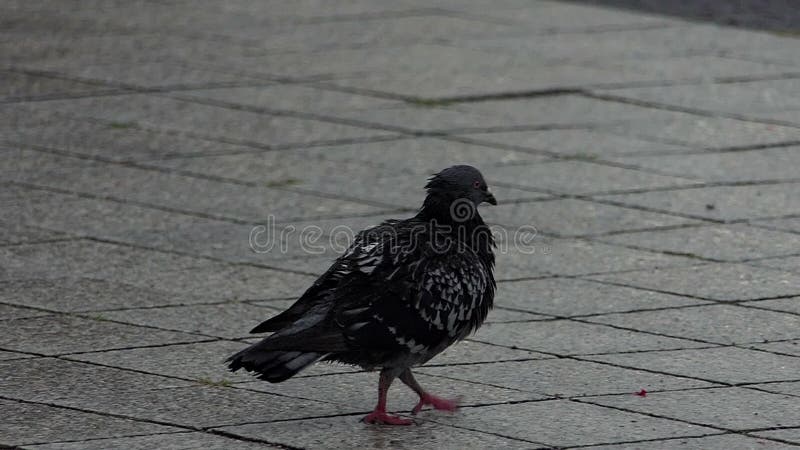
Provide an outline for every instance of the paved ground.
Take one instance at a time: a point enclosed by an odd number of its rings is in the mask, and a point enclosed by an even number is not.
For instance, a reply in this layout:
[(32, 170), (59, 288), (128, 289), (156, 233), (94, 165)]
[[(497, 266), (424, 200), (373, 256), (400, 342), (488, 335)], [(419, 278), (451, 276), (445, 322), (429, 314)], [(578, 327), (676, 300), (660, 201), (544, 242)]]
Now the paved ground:
[[(800, 83), (800, 47), (792, 32), (766, 33), (741, 12), (749, 30), (684, 20), (716, 16), (637, 9), (637, 2), (457, 1), (86, 1), (6, 0), (0, 19), (0, 411), (0, 444), (39, 449), (178, 448), (535, 448), (539, 447), (756, 449), (800, 447)], [(289, 304), (334, 257), (330, 239), (389, 217), (409, 215), (420, 202), (427, 174), (459, 161), (482, 168), (502, 205), (485, 211), (502, 236), (497, 306), (479, 333), (419, 370), (422, 383), (445, 395), (462, 395), (464, 407), (455, 415), (423, 411), (416, 427), (391, 429), (364, 425), (357, 420), (374, 405), (376, 376), (339, 366), (321, 366), (278, 386), (225, 372), (220, 360), (246, 343), (248, 328)], [(399, 385), (391, 391), (390, 408), (407, 412), (415, 399)], [(515, 231), (533, 225), (539, 233), (522, 243)], [(282, 246), (267, 248), (283, 230)]]

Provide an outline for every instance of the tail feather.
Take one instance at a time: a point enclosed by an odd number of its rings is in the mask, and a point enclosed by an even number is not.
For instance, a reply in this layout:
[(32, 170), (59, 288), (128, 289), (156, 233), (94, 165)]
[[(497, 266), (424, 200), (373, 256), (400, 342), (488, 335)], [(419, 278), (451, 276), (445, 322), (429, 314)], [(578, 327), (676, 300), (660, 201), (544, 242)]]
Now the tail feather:
[(242, 368), (247, 371), (257, 373), (259, 378), (274, 383), (282, 382), (290, 378), (327, 355), (326, 353), (295, 351), (273, 350), (261, 350), (252, 345), (227, 359), (229, 369), (234, 372)]

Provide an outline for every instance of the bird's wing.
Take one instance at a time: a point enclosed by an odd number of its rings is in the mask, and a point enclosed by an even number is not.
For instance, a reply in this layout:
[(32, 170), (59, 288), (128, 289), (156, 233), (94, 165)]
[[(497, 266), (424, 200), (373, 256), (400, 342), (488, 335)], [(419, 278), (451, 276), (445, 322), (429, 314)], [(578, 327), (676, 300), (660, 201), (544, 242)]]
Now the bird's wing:
[(337, 295), (347, 296), (348, 301), (338, 302), (335, 308), (335, 321), (342, 330), (349, 346), (357, 348), (391, 349), (405, 347), (413, 352), (421, 353), (439, 346), (444, 342), (450, 343), (463, 338), (479, 326), (491, 305), (494, 289), (494, 282), (489, 269), (482, 264), (476, 254), (466, 246), (454, 248), (446, 252), (437, 252), (423, 244), (419, 248), (397, 249), (384, 253), (383, 261), (374, 268), (366, 282), (340, 291)]
[(363, 275), (369, 275), (370, 271), (380, 262), (384, 247), (375, 245), (392, 234), (398, 220), (388, 220), (377, 226), (364, 230), (355, 236), (354, 241), (343, 255), (336, 259), (329, 269), (315, 281), (291, 307), (279, 314), (263, 322), (249, 332), (256, 333), (279, 331), (300, 319), (307, 313), (313, 309), (323, 309), (333, 301), (332, 293), (343, 283), (349, 283), (352, 278), (358, 278)]
[(419, 353), (459, 340), (478, 327), (488, 311), (493, 297), (494, 282), (490, 272), (471, 249), (463, 245), (446, 252), (438, 252), (427, 244), (414, 241), (413, 233), (396, 229), (374, 233), (362, 233), (353, 245), (293, 307), (281, 314), (287, 323), (263, 342), (271, 349), (335, 352), (357, 349), (387, 351), (406, 349)]

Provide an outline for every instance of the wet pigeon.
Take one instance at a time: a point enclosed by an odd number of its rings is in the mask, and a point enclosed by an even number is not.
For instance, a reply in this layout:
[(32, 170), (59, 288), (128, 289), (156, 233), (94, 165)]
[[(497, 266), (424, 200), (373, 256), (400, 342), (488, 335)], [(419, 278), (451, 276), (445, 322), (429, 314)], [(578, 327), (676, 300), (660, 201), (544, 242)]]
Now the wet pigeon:
[(244, 369), (259, 374), (259, 378), (275, 383), (286, 380), (317, 361), (334, 361), (359, 366), (368, 370), (380, 369), (378, 402), (373, 412), (364, 417), (364, 422), (405, 425), (413, 421), (386, 414), (387, 391), (396, 377), (419, 395), (419, 401), (412, 411), (415, 415), (426, 404), (441, 410), (455, 411), (457, 402), (432, 395), (422, 388), (413, 377), (411, 368), (423, 364), (452, 344), (466, 337), (481, 325), (492, 305), (495, 291), (493, 241), (490, 231), (477, 211), (477, 205), (485, 201), (495, 206), (496, 201), (479, 171), (471, 166), (457, 165), (446, 169), (432, 176), (426, 186), (427, 196), (415, 217), (403, 220), (389, 220), (359, 233), (350, 247), (289, 309), (255, 327), (251, 333), (274, 332), (269, 337), (227, 358), (230, 370)]

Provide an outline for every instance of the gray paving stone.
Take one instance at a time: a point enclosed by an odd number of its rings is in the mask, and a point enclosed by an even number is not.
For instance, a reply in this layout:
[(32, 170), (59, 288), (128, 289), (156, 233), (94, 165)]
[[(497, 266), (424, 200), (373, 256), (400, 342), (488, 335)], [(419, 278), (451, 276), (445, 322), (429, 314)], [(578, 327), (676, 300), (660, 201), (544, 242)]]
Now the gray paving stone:
[(7, 100), (49, 96), (68, 95), (73, 94), (96, 92), (107, 90), (100, 86), (57, 78), (44, 77), (21, 73), (0, 71), (0, 99)]
[[(4, 419), (0, 425), (0, 440), (3, 444), (16, 446), (23, 445), (27, 448), (41, 448), (34, 444), (57, 441), (97, 439), (148, 434), (176, 432), (180, 429), (150, 423), (61, 408), (42, 404), (24, 403), (0, 398), (0, 403), (4, 412)], [(77, 443), (72, 443), (74, 449), (87, 447), (74, 447)]]
[(798, 338), (797, 328), (800, 323), (800, 316), (783, 313), (758, 310), (730, 305), (710, 305), (694, 307), (690, 309), (677, 309), (639, 312), (590, 317), (586, 319), (593, 322), (609, 324), (637, 330), (701, 340), (712, 343), (731, 344), (753, 343)]
[[(387, 207), (399, 207), (418, 208), (424, 197), (424, 186), (429, 175), (458, 161), (476, 164), (475, 160), (442, 159), (440, 164), (415, 162), (412, 158), (415, 152), (428, 153), (430, 149), (420, 150), (411, 143), (407, 161), (394, 163), (394, 157), (383, 156), (382, 150), (393, 149), (395, 154), (404, 154), (406, 140), (394, 142), (360, 144), (353, 148), (369, 148), (379, 152), (374, 159), (366, 158), (358, 159), (335, 155), (339, 148), (349, 151), (344, 147), (323, 147), (317, 150), (306, 149), (302, 152), (282, 151), (173, 160), (153, 161), (149, 163), (181, 171), (265, 184), (283, 192), (289, 191), (321, 193), (327, 198), (353, 199)], [(505, 201), (533, 200), (547, 197), (547, 194), (525, 190), (492, 185), (492, 189), (498, 199)], [(489, 158), (494, 150), (480, 147), (476, 149), (464, 144), (470, 150), (457, 152), (467, 156), (475, 152), (484, 154), (483, 158)], [(315, 162), (316, 169), (309, 169), (309, 158)], [(367, 205), (359, 205), (363, 213), (369, 210)], [(294, 194), (286, 193), (287, 200), (293, 198)], [(411, 172), (399, 176), (398, 171)], [(278, 219), (285, 220), (291, 218), (285, 216)]]
[(542, 314), (549, 314), (566, 317), (669, 307), (699, 304), (703, 301), (668, 294), (594, 282), (578, 279), (549, 278), (545, 279), (506, 282), (500, 283), (496, 292), (495, 305)]
[(796, 426), (800, 421), (800, 412), (796, 407), (798, 398), (783, 395), (761, 392), (753, 390), (733, 387), (656, 393), (650, 394), (645, 398), (634, 396), (620, 396), (594, 397), (590, 401), (598, 404), (687, 421), (715, 427), (737, 430), (783, 426)]
[(800, 272), (797, 267), (800, 267), (800, 256), (793, 257), (787, 257), (766, 259), (755, 261), (752, 264), (756, 266), (768, 267), (781, 270), (793, 271), (794, 272)]
[(798, 290), (798, 275), (789, 272), (772, 269), (765, 269), (742, 264), (701, 264), (696, 265), (655, 270), (638, 271), (605, 275), (592, 276), (593, 279), (623, 284), (641, 288), (720, 301), (730, 301), (750, 300), (795, 294)]
[(800, 340), (789, 340), (785, 341), (758, 344), (748, 345), (748, 347), (786, 355), (800, 356)]
[(202, 260), (190, 268), (165, 271), (131, 279), (129, 283), (163, 290), (217, 300), (283, 298), (300, 296), (314, 279), (306, 275), (272, 270), (260, 267), (233, 265), (223, 262)]
[[(205, 1), (199, 2), (210, 15), (226, 14), (247, 15), (268, 11), (275, 15), (265, 19), (284, 24), (310, 22), (329, 20), (355, 15), (363, 14), (365, 10), (371, 10), (381, 15), (392, 16), (410, 12), (421, 12), (413, 8), (427, 4), (423, 2), (405, 0), (399, 1), (371, 1), (360, 0), (349, 2), (334, 10), (325, 10), (321, 8), (327, 2), (318, 0), (307, 0), (294, 5), (278, 4), (274, 6), (245, 2), (236, 2), (226, 5), (221, 5), (211, 1)], [(168, 7), (163, 10), (179, 17), (184, 11), (182, 7), (176, 12), (174, 8)], [(190, 1), (178, 1), (178, 5), (186, 5), (194, 3)]]
[(149, 307), (198, 303), (210, 300), (201, 296), (190, 296), (150, 289), (112, 281), (83, 278), (63, 278), (59, 279), (40, 280), (36, 279), (0, 282), (0, 294), (4, 302), (22, 306), (27, 306), (62, 312), (78, 312), (97, 311), (122, 308)]
[(406, 103), (396, 100), (389, 100), (381, 98), (316, 88), (312, 86), (299, 84), (272, 84), (258, 87), (238, 87), (185, 91), (175, 94), (180, 97), (191, 97), (264, 108), (272, 110), (282, 110), (299, 111), (318, 114), (322, 113), (335, 115), (342, 110), (377, 108), (400, 106)]
[[(316, 49), (337, 48), (347, 48), (380, 45), (384, 43), (402, 43), (406, 44), (434, 42), (454, 36), (465, 37), (491, 35), (506, 30), (511, 31), (517, 28), (512, 25), (493, 21), (484, 21), (469, 17), (444, 15), (396, 16), (389, 16), (363, 21), (324, 21), (301, 24), (282, 24), (270, 27), (269, 32), (265, 37), (263, 24), (257, 22), (253, 28), (239, 26), (225, 30), (225, 35), (244, 39), (269, 38), (263, 45), (264, 50), (298, 51), (312, 51)], [(326, 36), (321, 41), (318, 36)]]
[[(576, 38), (572, 35), (556, 35), (550, 40), (555, 41), (547, 53), (559, 54), (574, 48), (581, 50), (579, 56), (590, 55), (590, 60), (644, 57), (650, 58), (677, 55), (709, 54), (717, 55), (722, 51), (730, 56), (759, 61), (769, 61), (791, 65), (796, 61), (797, 52), (792, 47), (793, 38), (777, 36), (773, 34), (711, 24), (695, 23), (689, 24), (681, 21), (675, 26), (664, 28), (622, 30), (614, 33), (587, 34), (575, 42)], [(629, 44), (633, 41), (637, 42), (636, 47)]]
[[(103, 25), (108, 25), (107, 21), (103, 19), (102, 15), (94, 17), (94, 20), (86, 20), (84, 24), (79, 20), (79, 16), (72, 14), (59, 16), (44, 6), (39, 4), (40, 8), (30, 8), (39, 14), (25, 15), (25, 9), (8, 11), (9, 19), (18, 19), (16, 20), (9, 20), (8, 30), (20, 33), (30, 33), (38, 29), (50, 30), (54, 27), (60, 26), (65, 29), (60, 33), (54, 30), (49, 32), (55, 35), (60, 36), (73, 34), (82, 35), (90, 30), (97, 32), (101, 29)], [(106, 32), (114, 31), (119, 32), (123, 31), (121, 28), (113, 27)]]
[(754, 385), (752, 387), (768, 391), (787, 395), (800, 396), (800, 381), (791, 381), (789, 382), (785, 382), (769, 383)]
[[(249, 186), (170, 173), (99, 163), (72, 169), (66, 168), (48, 173), (22, 172), (7, 175), (8, 178), (51, 187), (155, 205), (171, 209), (238, 218), (243, 220), (260, 221), (272, 216), (285, 220), (301, 217), (318, 217), (364, 213), (381, 211), (376, 207), (343, 200), (315, 197), (262, 186)], [(342, 170), (332, 162), (320, 167), (320, 171), (325, 170)], [(101, 174), (108, 174), (107, 181), (103, 181)], [(62, 158), (54, 157), (55, 164)], [(205, 192), (215, 192), (212, 197)], [(297, 204), (302, 204), (305, 208), (298, 208)]]
[(324, 255), (322, 256), (302, 256), (284, 259), (282, 265), (296, 271), (301, 271), (308, 274), (312, 274), (317, 277), (323, 274), (331, 265), (335, 258), (333, 255)]
[[(18, 207), (23, 204), (35, 204), (48, 201), (52, 199), (52, 194), (45, 191), (33, 189), (23, 186), (12, 184), (7, 184), (3, 183), (3, 188), (0, 192), (0, 205), (6, 208)], [(6, 227), (10, 227), (14, 230), (20, 227), (19, 222), (15, 216), (0, 218), (0, 223)], [(6, 148), (0, 147), (4, 151), (0, 154), (5, 155)]]
[(523, 24), (533, 30), (539, 30), (554, 33), (599, 28), (623, 28), (627, 25), (650, 25), (671, 23), (668, 17), (656, 15), (639, 13), (634, 10), (618, 10), (590, 4), (566, 4), (542, 2), (531, 5), (518, 4), (513, 3), (506, 7), (493, 8), (489, 10), (482, 8), (480, 2), (471, 3), (466, 6), (459, 2), (448, 2), (450, 7), (464, 9), (490, 17), (506, 19)]
[(38, 107), (37, 102), (14, 102), (10, 103), (0, 104), (0, 117), (2, 121), (0, 128), (4, 135), (11, 130), (27, 127), (38, 126), (62, 120), (64, 116), (61, 111), (50, 109), (43, 109)]
[[(402, 107), (338, 111), (337, 117), (385, 128), (393, 130), (398, 129), (413, 132), (441, 132), (461, 130), (479, 129), (504, 126), (523, 125), (520, 123), (507, 121), (469, 112), (462, 106), (457, 107), (441, 106), (420, 106), (410, 105)], [(361, 86), (362, 77), (346, 81), (354, 86)], [(388, 80), (376, 80), (375, 84), (380, 84)], [(414, 93), (413, 88), (405, 93)], [(400, 93), (400, 88), (396, 93)]]
[[(78, 235), (168, 251), (175, 251), (201, 256), (208, 256), (234, 262), (260, 262), (271, 261), (291, 255), (295, 256), (306, 255), (300, 230), (282, 235), (285, 226), (275, 226), (275, 215), (249, 225), (236, 218), (214, 219), (204, 217), (202, 213), (182, 212), (171, 212), (169, 208), (156, 206), (142, 207), (119, 200), (76, 199), (56, 193), (50, 202), (39, 202), (31, 204), (13, 205), (9, 208), (22, 223), (35, 224), (62, 229)], [(264, 226), (263, 232), (259, 232), (256, 226)], [(57, 199), (67, 199), (63, 203)], [(259, 233), (253, 235), (254, 229)]]
[[(140, 245), (152, 246), (167, 250), (183, 252), (233, 262), (263, 264), (272, 267), (292, 269), (281, 261), (289, 257), (305, 256), (318, 253), (328, 255), (339, 246), (333, 247), (326, 235), (317, 235), (318, 229), (311, 230), (291, 228), (291, 223), (276, 225), (272, 217), (259, 223), (247, 224), (170, 214), (169, 218), (180, 225), (164, 229), (116, 230), (100, 230), (98, 235)], [(130, 212), (132, 208), (121, 208)]]
[[(576, 95), (565, 95), (563, 96), (549, 96), (511, 101), (489, 101), (472, 103), (461, 107), (467, 112), (477, 114), (486, 121), (490, 116), (499, 121), (503, 121), (500, 126), (567, 125), (586, 124), (595, 127), (602, 125), (609, 126), (641, 117), (646, 113), (650, 117), (656, 117), (665, 120), (672, 117), (672, 113), (663, 112), (638, 106), (592, 99)], [(588, 128), (584, 126), (574, 128)]]
[[(10, 320), (34, 317), (39, 317), (49, 315), (50, 313), (36, 309), (30, 309), (28, 308), (11, 306), (6, 304), (0, 304), (0, 320)], [(8, 302), (6, 297), (2, 297), (4, 302)]]
[(701, 448), (711, 450), (723, 450), (732, 448), (741, 449), (754, 450), (766, 448), (787, 449), (794, 448), (794, 446), (784, 444), (774, 441), (768, 441), (763, 439), (753, 438), (739, 434), (730, 434), (685, 438), (677, 438), (626, 444), (617, 444), (587, 447), (588, 449), (597, 450), (608, 450), (639, 449), (645, 446), (649, 449), (660, 450), (671, 450), (677, 448)]
[(584, 128), (592, 126), (621, 124), (627, 118), (635, 118), (645, 110), (639, 107), (595, 100), (573, 95), (544, 97), (512, 101), (491, 101), (461, 104), (456, 107), (414, 107), (350, 111), (344, 111), (338, 116), (421, 131), (439, 131), (446, 130), (469, 135), (486, 131), (495, 130), (499, 127), (561, 127)]
[[(471, 49), (456, 48), (441, 44), (419, 42), (415, 43), (392, 41), (387, 41), (379, 45), (353, 48), (337, 47), (320, 48), (302, 52), (258, 52), (247, 59), (237, 58), (240, 68), (255, 74), (296, 78), (319, 79), (360, 78), (367, 74), (387, 74), (412, 71), (429, 70), (429, 61), (436, 60), (441, 64), (455, 64), (459, 60), (476, 60), (482, 57), (493, 57), (483, 52), (477, 52)], [(503, 58), (501, 54), (497, 60), (507, 62), (509, 58)], [(219, 69), (227, 69), (224, 65)]]
[(331, 433), (336, 433), (337, 438), (336, 445), (342, 448), (396, 448), (409, 449), (424, 446), (439, 446), (444, 442), (455, 447), (473, 446), (481, 448), (530, 448), (532, 443), (472, 430), (446, 426), (422, 420), (415, 427), (369, 427), (360, 422), (360, 416), (350, 416), (242, 425), (221, 428), (221, 430), (236, 436), (264, 439), (286, 445), (300, 445), (304, 448), (315, 449), (326, 449), (333, 445), (331, 441)]
[(647, 370), (732, 384), (776, 381), (796, 378), (800, 365), (800, 359), (733, 347), (720, 347), (718, 348), (692, 349), (641, 353), (589, 356), (588, 359), (629, 367), (639, 368)]
[[(371, 74), (361, 77), (335, 79), (329, 82), (335, 86), (365, 88), (379, 92), (428, 98), (465, 96), (536, 90), (561, 89), (574, 89), (593, 84), (616, 84), (620, 82), (628, 82), (633, 83), (647, 80), (646, 76), (631, 72), (625, 73), (599, 67), (590, 67), (565, 63), (561, 61), (555, 62), (529, 54), (524, 58), (519, 55), (510, 54), (490, 55), (486, 52), (474, 61), (474, 66), (469, 72), (455, 66), (428, 68), (422, 68), (410, 73)], [(495, 75), (497, 66), (504, 66), (502, 77)], [(535, 69), (536, 77), (530, 77)]]
[(495, 346), (473, 341), (469, 339), (453, 345), (437, 356), (425, 366), (467, 364), (515, 360), (543, 359), (550, 358), (550, 356), (527, 350)]
[(800, 163), (800, 153), (796, 147), (781, 148), (734, 152), (682, 155), (675, 155), (610, 158), (614, 161), (678, 176), (689, 177), (711, 182), (722, 182), (798, 180), (798, 173), (791, 168)]
[(601, 241), (622, 245), (691, 255), (709, 259), (733, 262), (768, 257), (796, 254), (800, 239), (799, 235), (753, 227), (745, 224), (733, 224), (682, 228), (666, 230), (625, 233), (621, 235), (604, 236), (596, 238)]
[[(436, 417), (436, 422), (456, 424), (460, 426), (479, 428), (483, 430), (513, 437), (532, 440), (545, 443), (549, 447), (565, 447), (569, 446), (612, 443), (624, 440), (644, 440), (680, 436), (692, 436), (709, 434), (713, 429), (665, 419), (564, 400), (556, 400), (464, 409), (458, 417)], [(514, 417), (518, 419), (510, 422), (506, 417)], [(641, 399), (634, 395), (624, 395), (636, 399)], [(540, 420), (546, 416), (550, 420)]]
[[(26, 183), (31, 181), (22, 175), (29, 175), (36, 174), (40, 177), (52, 176), (60, 170), (67, 170), (74, 167), (82, 168), (89, 167), (91, 163), (82, 159), (72, 158), (57, 158), (47, 153), (18, 148), (14, 146), (4, 147), (0, 157), (3, 164), (0, 168), (0, 177), (4, 181), (10, 181), (16, 179)], [(26, 188), (15, 188), (15, 190), (22, 190)]]
[(468, 164), (480, 168), (487, 178), (491, 188), (496, 189), (492, 179), (487, 175), (490, 167), (542, 161), (544, 157), (528, 152), (509, 150), (482, 145), (476, 145), (450, 140), (423, 137), (357, 144), (316, 147), (306, 149), (302, 152), (328, 160), (347, 163), (354, 162), (387, 169), (393, 174), (404, 172), (426, 176), (442, 168), (457, 164)]
[[(362, 180), (366, 177), (376, 178), (381, 176), (386, 177), (392, 174), (385, 169), (377, 168), (351, 162), (334, 162), (325, 160), (319, 152), (311, 158), (305, 152), (283, 151), (267, 151), (258, 153), (212, 156), (196, 158), (177, 159), (151, 162), (150, 164), (191, 173), (197, 173), (275, 187), (292, 187), (324, 184), (333, 181), (338, 181), (346, 175)], [(309, 166), (309, 161), (317, 168)]]
[(512, 310), (503, 308), (495, 308), (490, 316), (485, 321), (486, 324), (497, 323), (503, 323), (526, 322), (543, 320), (547, 320), (552, 317), (539, 314), (533, 314), (516, 310)]
[(67, 316), (50, 316), (21, 319), (0, 322), (3, 337), (0, 341), (0, 347), (12, 350), (51, 355), (152, 345), (197, 341), (203, 338), (195, 335), (132, 326), (105, 321), (105, 316), (92, 315), (93, 319)]
[[(141, 281), (173, 276), (175, 272), (191, 267), (206, 265), (210, 263), (201, 259), (106, 243), (84, 240), (77, 240), (43, 244), (33, 244), (8, 247), (0, 247), (0, 261), (3, 261), (0, 279), (4, 280), (41, 278), (46, 279), (58, 279), (68, 277), (83, 277), (101, 279), (111, 279), (118, 282), (141, 285)], [(153, 287), (158, 288), (154, 283)]]
[(496, 277), (499, 281), (530, 277), (540, 275), (582, 275), (633, 270), (649, 268), (650, 269), (689, 265), (692, 261), (686, 258), (636, 250), (580, 239), (538, 239), (516, 248), (509, 247), (507, 251), (500, 252), (496, 256), (497, 260)]
[[(151, 63), (155, 61), (172, 61), (196, 64), (200, 61), (217, 64), (228, 68), (232, 62), (245, 60), (251, 57), (267, 55), (267, 51), (246, 43), (226, 41), (222, 39), (199, 39), (195, 36), (166, 33), (164, 29), (149, 30), (145, 29), (131, 30), (122, 34), (109, 32), (106, 25), (101, 25), (101, 33), (88, 33), (82, 36), (50, 36), (33, 39), (28, 38), (3, 47), (4, 62), (30, 69), (53, 71), (78, 70), (83, 66), (105, 63), (110, 64), (125, 62), (132, 64)], [(84, 28), (87, 20), (73, 22)], [(62, 23), (50, 25), (52, 27), (64, 27)], [(152, 15), (149, 20), (153, 21)]]
[[(741, 77), (777, 76), (788, 71), (785, 65), (725, 58), (707, 54), (701, 55), (679, 55), (667, 57), (650, 58), (638, 61), (633, 59), (619, 59), (608, 64), (623, 73), (631, 72), (645, 76), (650, 80), (700, 80), (708, 83), (716, 78)], [(627, 97), (627, 91), (611, 90), (612, 94)]]
[(36, 227), (31, 225), (23, 225), (16, 223), (4, 223), (0, 220), (0, 245), (14, 245), (24, 243), (34, 243), (46, 241), (52, 241), (72, 238), (68, 234)]
[(726, 118), (697, 116), (684, 113), (675, 113), (665, 118), (663, 113), (659, 113), (655, 116), (648, 112), (622, 125), (604, 129), (625, 136), (633, 136), (695, 147), (714, 148), (722, 148), (755, 145), (773, 144), (800, 139), (800, 129), (793, 127), (760, 123)]
[[(32, 209), (40, 207), (40, 203), (45, 203), (49, 198), (45, 195), (39, 195), (40, 192), (34, 191), (11, 184), (7, 184), (0, 182), (0, 186), (7, 187), (9, 191), (21, 191), (19, 192), (9, 192), (7, 196), (0, 196), (0, 206), (6, 211), (10, 211), (9, 215), (0, 219), (0, 247), (52, 242), (76, 239), (75, 237), (67, 234), (24, 223), (15, 213), (21, 209)], [(26, 198), (21, 192), (34, 194)]]
[(580, 161), (558, 161), (547, 163), (490, 168), (485, 170), (489, 179), (513, 185), (555, 191), (560, 193), (577, 194), (594, 194), (606, 192), (638, 190), (696, 185), (697, 181), (684, 178), (664, 176), (622, 168)]
[[(256, 254), (255, 251), (266, 252), (265, 247), (274, 234), (265, 235), (257, 234), (258, 246), (250, 245), (250, 239), (256, 225), (244, 225), (217, 220), (194, 217), (178, 213), (166, 213), (161, 211), (133, 206), (126, 207), (121, 203), (97, 201), (85, 201), (73, 206), (79, 206), (56, 211), (52, 208), (41, 208), (36, 211), (26, 211), (27, 220), (35, 220), (44, 212), (51, 215), (42, 219), (53, 222), (54, 226), (59, 226), (58, 216), (67, 214), (81, 216), (61, 225), (83, 235), (119, 243), (158, 249), (162, 251), (175, 251), (237, 262), (263, 262), (267, 256), (286, 256), (288, 251), (294, 253), (304, 251), (297, 245), (284, 248), (279, 245), (280, 241), (275, 244), (274, 252)], [(120, 212), (108, 221), (100, 220), (93, 212)], [(198, 259), (197, 266), (208, 264), (206, 260)], [(225, 265), (219, 264), (223, 271)]]
[(521, 362), (503, 362), (472, 365), (467, 370), (460, 366), (420, 368), (420, 372), (478, 383), (536, 393), (540, 395), (566, 397), (605, 394), (633, 394), (643, 388), (651, 391), (714, 386), (711, 383), (601, 364), (591, 362), (566, 359), (549, 359)]
[(511, 228), (518, 227), (532, 228), (542, 233), (562, 237), (574, 237), (600, 235), (606, 233), (647, 229), (693, 223), (691, 219), (621, 207), (578, 199), (554, 199), (550, 200), (507, 204), (485, 209), (482, 214), (487, 221), (501, 224)]
[(339, 124), (282, 116), (277, 116), (206, 105), (158, 96), (137, 94), (57, 101), (37, 102), (36, 109), (50, 108), (61, 109), (77, 118), (92, 118), (107, 122), (130, 122), (162, 130), (172, 130), (225, 139), (231, 142), (255, 142), (261, 145), (301, 144), (313, 142), (389, 135), (393, 133)]
[(84, 361), (127, 369), (141, 371), (167, 377), (174, 377), (202, 382), (224, 384), (230, 382), (239, 382), (252, 381), (252, 377), (242, 372), (233, 373), (228, 371), (223, 361), (228, 356), (242, 349), (245, 345), (241, 342), (223, 341), (171, 345), (165, 346), (83, 353), (69, 356), (74, 360)]
[(0, 381), (5, 396), (9, 398), (42, 403), (55, 403), (66, 406), (81, 407), (85, 399), (97, 396), (129, 393), (133, 395), (151, 390), (161, 390), (173, 387), (190, 385), (185, 381), (150, 375), (53, 358), (37, 358), (6, 361), (0, 362), (0, 366), (8, 376), (4, 376)]
[(795, 125), (800, 124), (800, 111), (796, 110), (791, 111), (773, 112), (767, 113), (763, 113), (759, 114), (762, 118), (770, 120), (776, 120), (780, 121), (787, 122), (791, 125)]
[(800, 445), (800, 428), (790, 428), (790, 429), (763, 431), (753, 433), (754, 436), (759, 436), (767, 438), (771, 438), (780, 439), (796, 444)]
[[(315, 377), (293, 378), (279, 384), (273, 384), (262, 381), (239, 384), (237, 386), (271, 393), (340, 404), (351, 410), (368, 412), (374, 408), (377, 400), (378, 376), (376, 372), (362, 373), (338, 374)], [(455, 380), (424, 374), (421, 369), (416, 371), (415, 378), (427, 391), (446, 398), (459, 399), (462, 406), (540, 399), (546, 398), (538, 393)], [(418, 401), (418, 396), (403, 384), (398, 382), (390, 388), (387, 406), (390, 411), (409, 413)]]
[(16, 352), (4, 351), (0, 350), (0, 361), (32, 358), (33, 356), (29, 354)]
[(104, 123), (67, 119), (62, 119), (40, 126), (22, 127), (4, 132), (3, 137), (5, 141), (26, 146), (39, 146), (82, 155), (102, 158), (106, 160), (123, 161), (133, 161), (195, 155), (232, 153), (255, 150), (251, 147), (231, 144), (212, 140), (200, 139), (174, 133), (161, 132), (157, 130), (137, 128), (132, 122), (116, 122)]
[[(604, 326), (596, 324), (576, 322), (567, 320), (557, 320), (542, 322), (516, 323), (486, 325), (479, 330), (474, 339), (478, 341), (518, 348), (562, 355), (576, 355), (606, 353), (615, 353), (625, 351), (641, 351), (692, 348), (702, 346), (702, 344), (684, 339), (658, 336)], [(614, 316), (599, 316), (593, 320), (601, 321)]]
[(143, 450), (155, 448), (186, 449), (201, 447), (205, 449), (216, 450), (239, 449), (249, 450), (260, 449), (276, 449), (281, 448), (261, 443), (249, 442), (225, 437), (208, 433), (192, 432), (175, 433), (128, 437), (98, 439), (90, 441), (57, 443), (27, 446), (35, 450), (102, 450), (110, 448), (124, 448), (132, 450)]
[[(264, 83), (264, 81), (242, 75), (238, 75), (228, 72), (214, 71), (199, 67), (168, 61), (161, 61), (143, 62), (133, 65), (128, 62), (115, 62), (108, 61), (99, 64), (71, 65), (66, 68), (61, 64), (57, 64), (55, 68), (60, 72), (79, 79), (95, 80), (112, 85), (118, 85), (133, 86), (145, 88), (153, 88), (157, 87), (165, 89), (231, 83), (249, 83), (253, 84)], [(45, 62), (37, 67), (44, 68), (49, 67)]]
[(279, 313), (280, 309), (253, 305), (246, 303), (231, 302), (211, 305), (199, 305), (136, 309), (103, 312), (102, 316), (110, 320), (145, 326), (153, 326), (165, 329), (201, 334), (230, 339), (248, 337), (249, 330), (265, 320)]
[[(796, 79), (780, 79), (778, 80), (763, 80), (726, 84), (703, 83), (699, 84), (628, 88), (611, 90), (613, 94), (644, 101), (664, 103), (686, 107), (737, 114), (744, 112), (749, 116), (756, 117), (763, 112), (779, 111), (800, 108), (800, 103), (795, 96), (781, 94), (800, 87)], [(727, 60), (733, 64), (737, 61)]]
[[(694, 54), (715, 54), (722, 48), (729, 48), (726, 41), (748, 42), (739, 34), (749, 35), (750, 39), (763, 37), (762, 33), (733, 32), (725, 27), (680, 23), (674, 26), (634, 27), (628, 29), (622, 28), (609, 32), (560, 33), (542, 34), (533, 39), (529, 36), (502, 36), (493, 38), (462, 40), (460, 45), (498, 52), (507, 52), (511, 49), (522, 54), (533, 53), (545, 58), (562, 59), (569, 54), (569, 61), (579, 64), (595, 65), (601, 67), (613, 67), (613, 62), (622, 59), (636, 59), (640, 60)], [(635, 46), (630, 42), (637, 42)], [(662, 21), (667, 19), (660, 17)]]
[(776, 219), (760, 221), (754, 221), (754, 225), (762, 226), (770, 228), (800, 233), (800, 218), (794, 217), (790, 217), (792, 218)]
[(775, 310), (778, 311), (788, 312), (800, 315), (800, 297), (787, 298), (743, 303), (744, 305)]
[(690, 147), (645, 140), (630, 136), (620, 136), (603, 132), (599, 129), (555, 129), (553, 130), (521, 131), (467, 134), (463, 136), (482, 142), (516, 146), (534, 150), (541, 150), (567, 156), (592, 158), (593, 157), (627, 156), (669, 153), (683, 153), (691, 151)]
[(80, 400), (83, 406), (94, 411), (122, 414), (144, 419), (162, 421), (178, 425), (194, 427), (217, 427), (248, 422), (262, 422), (339, 414), (346, 412), (355, 412), (333, 404), (275, 395), (267, 393), (228, 387), (197, 385), (196, 386), (151, 390), (135, 393), (116, 393), (109, 395), (96, 395)]

